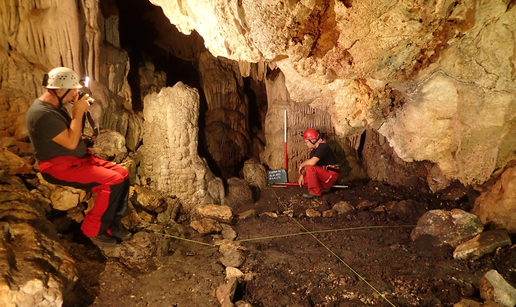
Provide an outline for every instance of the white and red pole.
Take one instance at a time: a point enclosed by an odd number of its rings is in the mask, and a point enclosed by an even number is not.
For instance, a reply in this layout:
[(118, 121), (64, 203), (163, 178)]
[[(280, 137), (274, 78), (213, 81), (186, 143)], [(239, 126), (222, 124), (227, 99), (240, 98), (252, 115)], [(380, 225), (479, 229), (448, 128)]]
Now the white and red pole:
[(285, 108), (284, 113), (284, 153), (285, 165), (285, 169), (288, 175), (288, 170), (287, 151), (287, 111)]

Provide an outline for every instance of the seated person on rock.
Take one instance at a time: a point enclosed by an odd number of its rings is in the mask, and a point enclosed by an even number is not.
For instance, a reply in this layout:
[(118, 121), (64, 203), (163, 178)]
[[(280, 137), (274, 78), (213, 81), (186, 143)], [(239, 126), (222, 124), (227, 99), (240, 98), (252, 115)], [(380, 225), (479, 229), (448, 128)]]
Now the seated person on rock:
[(321, 196), (323, 192), (329, 192), (334, 182), (338, 179), (340, 174), (339, 165), (331, 148), (327, 145), (325, 141), (321, 139), (319, 133), (314, 129), (307, 129), (302, 134), (305, 144), (310, 150), (310, 158), (301, 163), (298, 170), (300, 175), (298, 182), (301, 186), (307, 186), (309, 191), (308, 193), (303, 194), (303, 197), (310, 198)]
[[(26, 121), (30, 139), (34, 147), (36, 157), (42, 177), (50, 183), (88, 190), (97, 195), (93, 208), (87, 213), (81, 226), (82, 233), (98, 246), (111, 246), (131, 237), (131, 233), (119, 227), (114, 219), (123, 215), (126, 208), (129, 189), (129, 178), (128, 171), (119, 166), (91, 155), (82, 138), (83, 118), (89, 107), (88, 94), (79, 99), (79, 90), (82, 86), (78, 76), (73, 70), (63, 67), (52, 69), (45, 78), (43, 84), (48, 90), (33, 102), (26, 115)], [(64, 106), (69, 103), (73, 104), (71, 116)]]

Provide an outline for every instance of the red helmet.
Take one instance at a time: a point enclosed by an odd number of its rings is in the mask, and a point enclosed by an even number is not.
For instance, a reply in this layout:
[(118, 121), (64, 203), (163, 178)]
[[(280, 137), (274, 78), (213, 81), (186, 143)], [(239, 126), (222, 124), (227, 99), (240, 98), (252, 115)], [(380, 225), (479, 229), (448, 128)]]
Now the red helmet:
[(303, 138), (304, 140), (308, 140), (313, 143), (317, 141), (320, 137), (319, 138), (319, 133), (314, 129), (308, 129), (303, 132)]

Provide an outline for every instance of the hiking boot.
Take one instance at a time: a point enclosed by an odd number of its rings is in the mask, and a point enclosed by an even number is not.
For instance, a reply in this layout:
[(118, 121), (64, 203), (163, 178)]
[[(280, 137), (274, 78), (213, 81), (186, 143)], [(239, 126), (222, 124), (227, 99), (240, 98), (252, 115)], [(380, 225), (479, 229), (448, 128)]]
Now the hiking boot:
[(110, 228), (111, 236), (120, 239), (121, 241), (125, 241), (131, 238), (132, 237), (132, 233), (126, 230), (122, 229), (118, 227), (112, 227)]
[(94, 244), (100, 247), (115, 246), (117, 243), (116, 239), (112, 237), (105, 233), (103, 234), (98, 236), (92, 237), (89, 238), (93, 244)]
[(331, 188), (326, 188), (328, 189), (321, 189), (322, 193), (329, 193), (331, 190)]
[(317, 195), (313, 194), (309, 192), (308, 193), (304, 193), (303, 196), (304, 198), (311, 199), (316, 197), (320, 197)]

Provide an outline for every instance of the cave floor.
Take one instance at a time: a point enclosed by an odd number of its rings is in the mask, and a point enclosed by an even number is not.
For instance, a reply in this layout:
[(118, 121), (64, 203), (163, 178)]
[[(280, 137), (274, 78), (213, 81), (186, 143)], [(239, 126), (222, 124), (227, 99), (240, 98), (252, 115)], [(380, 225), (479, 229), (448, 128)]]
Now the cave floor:
[[(496, 269), (511, 283), (516, 283), (516, 249), (508, 247), (474, 261), (453, 260), (451, 247), (434, 247), (424, 238), (415, 242), (410, 239), (410, 234), (419, 217), (427, 210), (461, 208), (469, 211), (467, 196), (459, 200), (446, 200), (415, 189), (398, 189), (377, 183), (352, 184), (348, 189), (336, 189), (319, 198), (308, 200), (301, 196), (305, 190), (298, 187), (264, 188), (257, 202), (233, 209), (238, 213), (251, 209), (256, 210), (256, 216), (243, 219), (236, 219), (233, 225), (246, 252), (246, 260), (240, 269), (245, 273), (252, 273), (252, 279), (239, 284), (233, 301), (245, 300), (254, 307), (283, 306), (452, 306), (463, 298), (481, 301), (477, 288), (479, 279), (490, 269)], [(113, 259), (106, 259), (98, 249), (91, 245), (70, 241), (70, 254), (76, 259), (80, 277), (71, 294), (67, 297), (64, 306), (177, 306), (181, 307), (220, 306), (215, 295), (216, 288), (224, 282), (225, 270), (219, 260), (221, 256), (217, 248), (186, 241), (174, 241), (170, 255), (153, 259), (154, 266), (145, 270), (130, 269)], [(305, 211), (310, 208), (323, 212), (342, 200), (348, 201), (357, 209), (349, 213), (327, 217), (307, 217)], [(386, 211), (384, 207), (389, 201), (412, 200), (416, 209), (403, 214)], [(212, 243), (212, 235), (200, 236), (191, 230), (189, 239)], [(269, 212), (277, 213), (278, 217), (270, 216)]]

